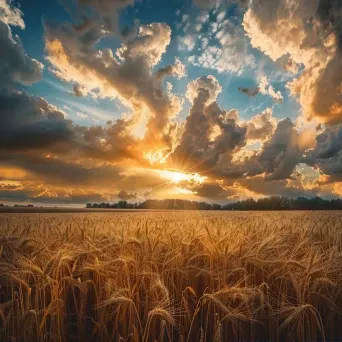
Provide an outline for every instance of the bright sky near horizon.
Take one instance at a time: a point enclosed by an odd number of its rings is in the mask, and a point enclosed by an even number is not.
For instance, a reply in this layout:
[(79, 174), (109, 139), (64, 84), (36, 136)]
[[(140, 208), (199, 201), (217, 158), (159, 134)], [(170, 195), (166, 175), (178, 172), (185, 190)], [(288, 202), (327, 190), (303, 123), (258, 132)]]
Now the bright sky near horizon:
[(292, 197), (340, 197), (342, 193), (342, 2), (338, 0), (115, 0), (0, 0), (0, 201), (79, 205), (90, 202), (176, 198), (223, 203), (247, 198), (280, 195)]

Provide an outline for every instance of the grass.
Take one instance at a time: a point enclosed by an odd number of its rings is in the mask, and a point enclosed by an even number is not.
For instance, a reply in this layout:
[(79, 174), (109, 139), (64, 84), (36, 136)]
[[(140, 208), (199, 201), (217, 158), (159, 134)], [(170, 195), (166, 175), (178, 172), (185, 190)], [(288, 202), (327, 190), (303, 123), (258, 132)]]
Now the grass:
[(342, 339), (342, 228), (342, 212), (256, 212), (252, 213), (192, 212), (145, 212), (141, 213), (36, 214), (0, 214), (0, 341), (128, 341), (132, 342), (203, 341), (336, 341)]

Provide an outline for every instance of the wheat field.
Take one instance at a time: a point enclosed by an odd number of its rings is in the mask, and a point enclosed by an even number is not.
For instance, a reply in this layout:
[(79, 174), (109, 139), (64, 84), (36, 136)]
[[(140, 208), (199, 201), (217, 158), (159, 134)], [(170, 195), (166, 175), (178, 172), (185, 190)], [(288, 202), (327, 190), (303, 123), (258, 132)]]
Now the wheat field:
[(0, 341), (126, 341), (134, 342), (201, 341), (342, 341), (342, 212), (128, 212), (126, 213), (0, 214)]

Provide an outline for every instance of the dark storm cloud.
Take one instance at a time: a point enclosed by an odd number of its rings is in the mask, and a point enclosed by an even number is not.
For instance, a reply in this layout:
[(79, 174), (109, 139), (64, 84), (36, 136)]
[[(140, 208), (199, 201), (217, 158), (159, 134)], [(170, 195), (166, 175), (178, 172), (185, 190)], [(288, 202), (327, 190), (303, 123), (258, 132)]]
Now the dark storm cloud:
[(317, 15), (321, 22), (325, 25), (326, 29), (330, 30), (332, 29), (335, 33), (338, 39), (339, 47), (340, 51), (342, 48), (342, 4), (341, 0), (320, 0), (317, 11)]
[(239, 183), (242, 187), (247, 189), (255, 193), (267, 196), (282, 196), (295, 198), (300, 197), (313, 197), (317, 196), (319, 192), (319, 188), (309, 189), (305, 189), (299, 182), (292, 186), (287, 180), (267, 180), (260, 176), (253, 178), (247, 178), (239, 181)]
[(342, 181), (342, 125), (337, 125), (335, 126), (327, 126), (321, 133), (317, 135), (316, 139), (317, 143), (316, 147), (308, 152), (303, 158), (303, 162), (307, 163), (310, 166), (314, 167), (318, 167), (322, 174), (325, 174), (330, 182), (333, 181)]
[(318, 90), (313, 104), (318, 108), (318, 112), (326, 116), (332, 116), (332, 122), (342, 122), (342, 37), (342, 0), (320, 0), (317, 11), (317, 16), (322, 24), (322, 36), (328, 38), (332, 31), (334, 33), (336, 41), (336, 48), (329, 61), (325, 69), (321, 74), (317, 84)]
[(204, 184), (200, 186), (197, 187), (197, 189), (193, 189), (198, 193), (196, 195), (200, 197), (213, 199), (218, 200), (223, 200), (233, 195), (235, 195), (235, 191), (233, 190), (225, 189), (220, 185), (216, 183), (212, 183), (210, 184)]
[[(1, 124), (0, 129), (0, 150), (25, 150), (33, 148), (46, 148), (70, 137), (72, 129), (71, 121), (65, 119), (64, 114), (55, 107), (50, 105), (44, 99), (27, 95), (26, 93), (14, 90), (15, 83), (21, 83), (27, 85), (37, 82), (42, 78), (43, 65), (36, 60), (31, 58), (27, 55), (20, 39), (17, 35), (13, 36), (11, 29), (5, 22), (12, 24), (18, 23), (19, 18), (21, 20), (21, 12), (14, 12), (13, 8), (10, 12), (6, 11), (2, 14), (12, 16), (11, 18), (5, 17), (1, 17), (0, 26), (0, 44), (1, 48), (0, 59), (0, 120)], [(13, 21), (13, 13), (17, 15)], [(23, 21), (20, 27), (24, 28)]]
[(328, 159), (333, 157), (337, 155), (342, 149), (342, 125), (327, 127), (323, 132), (318, 135), (316, 139), (317, 141), (317, 145), (315, 151), (315, 156), (320, 159)]
[(24, 150), (34, 148), (46, 148), (50, 146), (69, 139), (72, 135), (72, 125), (71, 121), (65, 119), (64, 114), (54, 107), (48, 104), (44, 99), (30, 96), (24, 93), (8, 90), (3, 90), (0, 94), (0, 119), (1, 123), (0, 130), (0, 150)]
[(321, 171), (325, 176), (326, 174), (326, 181), (329, 182), (336, 182), (334, 181), (341, 182), (342, 180), (342, 153), (339, 153), (332, 158), (328, 160), (320, 160), (316, 161), (316, 165), (318, 165)]
[(117, 161), (124, 159), (133, 159), (142, 160), (142, 151), (138, 147), (137, 139), (131, 135), (131, 119), (119, 119), (113, 123), (108, 123), (106, 127), (98, 126), (87, 127), (74, 125), (72, 121), (65, 118), (65, 113), (50, 104), (43, 99), (12, 90), (4, 90), (0, 95), (0, 120), (2, 124), (0, 127), (0, 150), (4, 152), (9, 151), (18, 152), (29, 151), (34, 149), (38, 150), (42, 153), (62, 154), (71, 153), (78, 158), (91, 158), (110, 162)]
[(236, 190), (232, 188), (224, 187), (218, 183), (214, 181), (215, 182), (206, 182), (202, 184), (199, 184), (195, 182), (188, 181), (184, 181), (179, 184), (179, 186), (185, 189), (192, 191), (196, 196), (204, 198), (208, 198), (214, 200), (225, 200), (230, 197), (236, 195)]
[(16, 82), (28, 85), (41, 80), (42, 76), (43, 65), (38, 61), (27, 56), (21, 41), (17, 35), (13, 36), (10, 27), (6, 24), (0, 21), (0, 44), (1, 48), (0, 59), (0, 88), (8, 88)]
[(34, 200), (34, 197), (35, 193), (31, 190), (25, 190), (24, 191), (22, 187), (16, 187), (15, 189), (11, 189), (11, 190), (0, 187), (0, 201), (5, 201), (14, 202), (16, 201), (21, 202), (30, 201)]
[(86, 188), (95, 186), (102, 187), (110, 187), (123, 178), (120, 174), (123, 169), (109, 165), (96, 166), (88, 167), (79, 163), (68, 162), (58, 158), (45, 158), (42, 156), (38, 156), (31, 154), (20, 154), (15, 154), (0, 155), (0, 161), (9, 165), (15, 166), (28, 171), (33, 179), (42, 181), (47, 184), (65, 187), (75, 186), (76, 187), (82, 186)]
[(262, 173), (266, 173), (268, 178), (273, 180), (277, 180), (289, 178), (294, 170), (299, 160), (301, 153), (298, 144), (298, 138), (299, 136), (295, 126), (290, 119), (284, 119), (278, 123), (278, 125), (272, 137), (264, 143), (261, 150), (257, 155), (253, 157), (244, 165), (247, 175), (254, 176)]

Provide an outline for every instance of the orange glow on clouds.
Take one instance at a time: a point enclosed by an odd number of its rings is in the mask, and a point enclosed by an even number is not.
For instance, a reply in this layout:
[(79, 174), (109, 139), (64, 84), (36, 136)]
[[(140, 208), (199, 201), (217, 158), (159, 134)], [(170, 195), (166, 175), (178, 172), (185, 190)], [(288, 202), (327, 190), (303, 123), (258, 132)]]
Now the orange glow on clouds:
[(27, 176), (27, 172), (19, 168), (15, 167), (2, 166), (4, 167), (0, 167), (0, 179), (5, 180), (11, 181), (22, 180)]

